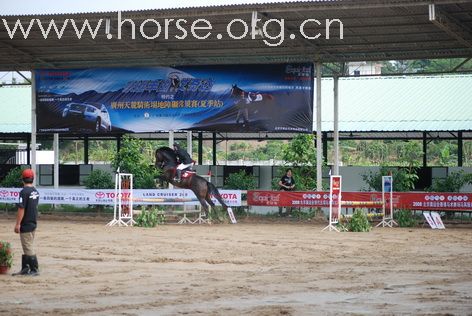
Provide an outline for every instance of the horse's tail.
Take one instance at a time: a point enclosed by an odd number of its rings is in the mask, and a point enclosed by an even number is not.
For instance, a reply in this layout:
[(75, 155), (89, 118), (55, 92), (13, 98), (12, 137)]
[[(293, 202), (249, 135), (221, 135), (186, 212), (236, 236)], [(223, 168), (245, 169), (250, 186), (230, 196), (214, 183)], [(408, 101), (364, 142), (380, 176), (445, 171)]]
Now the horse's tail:
[(226, 205), (221, 196), (218, 190), (211, 182), (207, 182), (208, 192), (208, 193), (216, 198), (223, 207), (226, 210), (228, 206)]

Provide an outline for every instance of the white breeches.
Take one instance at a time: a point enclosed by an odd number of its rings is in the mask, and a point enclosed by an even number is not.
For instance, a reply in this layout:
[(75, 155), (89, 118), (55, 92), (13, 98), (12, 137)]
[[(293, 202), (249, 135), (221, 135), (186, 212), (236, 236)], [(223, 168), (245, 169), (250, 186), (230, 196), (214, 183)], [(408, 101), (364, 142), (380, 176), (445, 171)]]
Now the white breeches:
[(182, 170), (192, 166), (194, 164), (192, 163), (188, 164), (180, 164), (177, 168), (177, 170)]

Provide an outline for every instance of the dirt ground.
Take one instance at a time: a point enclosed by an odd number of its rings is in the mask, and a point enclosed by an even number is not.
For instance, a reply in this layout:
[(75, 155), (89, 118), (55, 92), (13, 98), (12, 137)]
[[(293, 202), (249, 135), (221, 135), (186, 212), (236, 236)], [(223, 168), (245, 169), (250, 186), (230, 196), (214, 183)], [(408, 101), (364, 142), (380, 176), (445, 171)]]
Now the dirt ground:
[[(37, 253), (42, 275), (36, 277), (14, 277), (10, 275), (0, 275), (0, 315), (269, 315), (396, 315), (403, 314), (426, 315), (472, 315), (472, 227), (455, 227), (440, 231), (423, 228), (377, 228), (368, 233), (346, 233), (322, 232), (323, 223), (301, 223), (287, 217), (273, 223), (243, 219), (238, 224), (190, 225), (165, 224), (155, 228), (121, 227), (104, 227), (109, 219), (65, 218), (60, 220), (41, 217), (37, 234)], [(18, 235), (13, 233), (14, 217), (2, 215), (0, 219), (0, 239), (12, 242), (16, 257), (12, 273), (20, 269), (21, 247)]]

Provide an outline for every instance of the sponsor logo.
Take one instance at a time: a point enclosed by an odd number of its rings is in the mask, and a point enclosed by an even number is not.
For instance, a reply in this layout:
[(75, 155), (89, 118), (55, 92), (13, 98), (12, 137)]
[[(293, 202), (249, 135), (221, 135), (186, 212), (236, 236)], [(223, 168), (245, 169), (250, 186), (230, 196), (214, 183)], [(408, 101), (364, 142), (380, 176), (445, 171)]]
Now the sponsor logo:
[(260, 203), (267, 202), (279, 202), (280, 198), (280, 194), (275, 194), (269, 193), (263, 192), (265, 193), (259, 192), (255, 192), (253, 195), (253, 201), (258, 202), (262, 202)]
[(105, 197), (105, 193), (100, 191), (101, 192), (96, 192), (95, 196), (97, 197), (95, 198), (101, 199)]

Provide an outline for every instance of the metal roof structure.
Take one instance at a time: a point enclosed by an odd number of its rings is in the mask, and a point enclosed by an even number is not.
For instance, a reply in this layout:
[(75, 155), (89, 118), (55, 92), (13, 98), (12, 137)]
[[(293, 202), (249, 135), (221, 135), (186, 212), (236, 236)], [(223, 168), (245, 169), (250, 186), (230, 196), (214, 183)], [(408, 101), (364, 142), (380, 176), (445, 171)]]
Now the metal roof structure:
[(0, 133), (31, 133), (31, 104), (32, 100), (31, 95), (32, 94), (30, 86), (13, 86), (9, 87), (4, 87), (0, 88)]
[[(372, 77), (363, 77), (339, 78), (339, 131), (344, 132), (377, 132), (428, 131), (432, 132), (447, 131), (472, 131), (472, 75), (443, 75), (439, 76)], [(322, 88), (323, 101), (322, 106), (322, 131), (333, 131), (333, 96), (331, 92), (333, 88), (333, 79), (323, 79)]]
[[(435, 135), (433, 137), (448, 138), (455, 138), (455, 132), (462, 131), (465, 139), (472, 139), (472, 75), (441, 75), (436, 76), (376, 77), (362, 77), (340, 78), (339, 85), (340, 89), (339, 98), (339, 131), (344, 133), (341, 137), (372, 138), (413, 138), (422, 139), (424, 130)], [(3, 114), (0, 118), (0, 133), (31, 133), (31, 87), (0, 87), (0, 110)], [(325, 77), (322, 84), (323, 105), (322, 112), (322, 132), (333, 133), (333, 96), (331, 92), (333, 88), (333, 80)], [(262, 133), (218, 133), (218, 138), (229, 139), (285, 139), (293, 137), (293, 134), (281, 133)], [(168, 138), (168, 133), (148, 134), (141, 134), (145, 138)], [(212, 133), (205, 133), (205, 139), (212, 139)]]
[[(134, 24), (135, 39), (132, 39), (133, 27), (131, 22), (124, 22), (120, 27), (117, 12), (84, 13), (44, 15), (0, 16), (9, 26), (8, 31), (3, 22), (0, 26), (0, 70), (29, 70), (41, 68), (88, 68), (93, 67), (225, 64), (296, 62), (316, 61), (327, 62), (387, 60), (433, 58), (472, 57), (472, 2), (468, 0), (335, 0), (331, 1), (307, 1), (261, 4), (235, 5), (157, 10), (127, 11), (121, 13), (121, 20), (130, 19)], [(211, 33), (206, 39), (198, 39), (189, 32), (193, 22), (205, 18), (211, 23), (212, 30), (201, 29), (194, 32), (199, 36)], [(86, 29), (80, 40), (72, 27), (72, 19), (80, 30), (87, 19), (93, 29), (101, 23), (94, 39)], [(18, 27), (14, 37), (10, 38), (17, 18), (23, 23), (25, 31), (33, 18), (34, 20), (26, 40)], [(69, 20), (60, 39), (51, 27), (47, 40), (44, 35), (51, 19), (55, 20), (59, 30)], [(244, 20), (250, 27), (246, 37), (237, 40), (229, 37), (227, 27), (231, 21), (235, 20), (230, 29), (233, 35), (239, 36), (245, 32), (242, 22), (234, 19)], [(148, 38), (157, 34), (158, 28), (155, 22), (145, 21), (152, 18), (161, 24), (161, 33), (156, 39), (147, 39), (140, 33), (141, 29)], [(180, 25), (187, 30), (186, 39), (177, 39), (185, 33), (174, 24), (179, 19), (186, 19)], [(280, 45), (267, 45), (264, 41), (273, 44), (280, 40), (271, 38), (283, 33), (285, 38)], [(250, 26), (253, 17), (259, 20), (252, 39)], [(321, 34), (318, 39), (306, 39), (300, 32), (301, 24), (306, 35), (312, 37)], [(169, 19), (168, 35), (165, 39), (165, 19)], [(330, 38), (326, 39), (328, 20), (333, 20), (329, 29)], [(340, 38), (341, 25), (335, 19), (342, 21), (343, 39)], [(42, 31), (35, 20), (40, 20), (44, 26)], [(284, 21), (283, 26), (273, 20)], [(197, 26), (207, 25), (200, 21)], [(121, 30), (121, 39), (116, 38)]]

